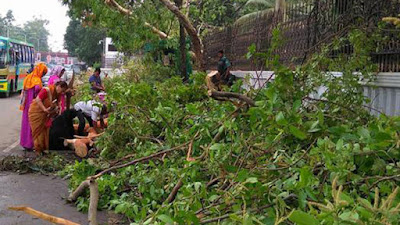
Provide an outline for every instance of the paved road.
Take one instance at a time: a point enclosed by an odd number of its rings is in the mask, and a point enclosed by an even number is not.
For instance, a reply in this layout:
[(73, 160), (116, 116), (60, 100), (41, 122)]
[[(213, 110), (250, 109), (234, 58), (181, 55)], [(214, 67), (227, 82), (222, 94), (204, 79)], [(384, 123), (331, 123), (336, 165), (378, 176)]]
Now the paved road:
[(19, 109), (19, 94), (15, 94), (8, 98), (0, 98), (0, 157), (11, 154), (17, 154), (22, 152), (22, 148), (19, 145), (19, 135), (21, 123), (21, 117), (22, 115)]
[[(66, 181), (54, 177), (32, 174), (22, 175), (0, 172), (0, 225), (35, 225), (50, 224), (34, 218), (21, 212), (15, 212), (7, 210), (8, 206), (25, 205), (49, 214), (70, 220), (77, 223), (83, 224), (87, 224), (87, 215), (79, 212), (73, 206), (66, 204), (64, 199), (68, 194), (67, 185)], [(16, 94), (8, 98), (0, 98), (0, 158), (13, 154), (22, 155), (23, 151), (19, 144), (19, 137), (21, 114), (18, 108), (19, 104), (19, 96)], [(100, 213), (100, 221), (105, 221), (105, 213)]]

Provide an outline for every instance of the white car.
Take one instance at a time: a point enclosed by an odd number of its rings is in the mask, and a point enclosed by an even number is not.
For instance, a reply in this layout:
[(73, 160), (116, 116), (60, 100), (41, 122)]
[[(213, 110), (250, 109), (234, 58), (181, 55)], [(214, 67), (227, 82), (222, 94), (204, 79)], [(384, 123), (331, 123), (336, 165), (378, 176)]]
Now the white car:
[(68, 80), (72, 79), (73, 73), (73, 69), (72, 65), (66, 65), (64, 66), (65, 70), (64, 77), (63, 81), (65, 79), (66, 81), (70, 81)]
[(43, 86), (47, 86), (48, 84), (48, 79), (49, 81), (51, 71), (53, 67), (53, 65), (46, 65), (47, 67), (47, 72), (42, 78), (42, 80)]

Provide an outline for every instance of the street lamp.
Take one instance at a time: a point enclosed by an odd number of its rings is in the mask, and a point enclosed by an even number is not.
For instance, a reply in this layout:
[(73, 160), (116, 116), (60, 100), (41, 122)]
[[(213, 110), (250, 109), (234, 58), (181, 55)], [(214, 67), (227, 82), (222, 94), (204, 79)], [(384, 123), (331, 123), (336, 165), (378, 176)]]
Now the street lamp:
[(38, 45), (36, 46), (38, 46), (38, 50), (36, 51), (40, 51), (40, 41), (43, 40), (47, 40), (44, 38), (37, 38)]

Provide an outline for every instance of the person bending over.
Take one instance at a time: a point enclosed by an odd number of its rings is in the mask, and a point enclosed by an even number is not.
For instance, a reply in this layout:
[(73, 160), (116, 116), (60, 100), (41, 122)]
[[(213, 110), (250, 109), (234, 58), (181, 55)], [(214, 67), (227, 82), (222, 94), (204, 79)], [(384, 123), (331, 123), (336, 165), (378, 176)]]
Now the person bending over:
[[(86, 136), (86, 134), (84, 130), (86, 124), (85, 119), (87, 120), (90, 126), (97, 130), (100, 129), (98, 128), (103, 129), (104, 127), (104, 118), (103, 118), (107, 113), (107, 107), (103, 104), (100, 103), (93, 100), (91, 100), (86, 102), (82, 101), (75, 104), (74, 108), (77, 112), (77, 116), (79, 121), (78, 134), (80, 136)], [(98, 127), (98, 122), (100, 119), (100, 127)]]

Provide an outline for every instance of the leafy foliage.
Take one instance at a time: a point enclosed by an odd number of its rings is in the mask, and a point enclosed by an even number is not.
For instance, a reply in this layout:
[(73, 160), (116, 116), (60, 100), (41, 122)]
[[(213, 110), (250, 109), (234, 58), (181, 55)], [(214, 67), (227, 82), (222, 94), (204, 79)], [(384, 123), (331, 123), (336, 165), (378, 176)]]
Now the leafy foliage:
[[(106, 5), (104, 1), (92, 0), (70, 1), (63, 1), (63, 3), (69, 6), (71, 17), (79, 20), (86, 25), (99, 28), (103, 28), (107, 30), (107, 35), (112, 38), (117, 47), (120, 51), (132, 54), (135, 53), (147, 43), (160, 40), (159, 38), (146, 23), (148, 23), (172, 38), (177, 37), (179, 33), (179, 25), (178, 21), (170, 11), (166, 9), (160, 1), (141, 1), (121, 0), (117, 1), (122, 7), (134, 11), (131, 16), (124, 15)], [(205, 34), (208, 30), (225, 26), (234, 22), (242, 14), (241, 10), (244, 6), (247, 0), (225, 0), (227, 1), (211, 0), (203, 1), (195, 0), (187, 4), (185, 2), (183, 11), (187, 14), (199, 34)]]
[[(78, 163), (69, 171), (73, 174), (70, 187), (75, 188), (79, 182), (110, 165), (119, 164), (122, 157), (138, 158), (175, 147), (176, 151), (165, 156), (124, 168), (102, 177), (99, 181), (101, 199), (99, 207), (112, 209), (128, 217), (137, 224), (197, 224), (204, 223), (239, 224), (398, 224), (400, 201), (397, 188), (399, 177), (400, 118), (383, 116), (376, 118), (370, 116), (363, 105), (365, 100), (362, 94), (360, 79), (370, 80), (374, 69), (370, 62), (369, 51), (373, 44), (372, 38), (357, 30), (342, 40), (354, 46), (354, 54), (345, 58), (328, 58), (330, 51), (326, 50), (315, 56), (305, 65), (294, 70), (281, 66), (271, 50), (264, 54), (250, 53), (248, 57), (263, 56), (268, 66), (275, 70), (274, 80), (263, 89), (246, 91), (241, 89), (242, 81), (237, 82), (231, 90), (253, 97), (257, 105), (250, 108), (227, 101), (221, 102), (207, 97), (204, 85), (204, 74), (194, 75), (190, 84), (182, 84), (181, 80), (175, 77), (159, 82), (149, 83), (134, 79), (134, 70), (126, 78), (120, 77), (107, 84), (109, 100), (118, 101), (118, 106), (109, 119), (109, 128), (98, 144), (102, 148), (101, 159), (95, 163), (86, 162)], [(169, 203), (167, 199), (180, 180), (183, 184), (173, 201)], [(342, 69), (344, 75), (340, 77), (325, 72), (329, 69)], [(311, 97), (319, 87), (326, 87), (322, 96)], [(84, 210), (87, 206), (87, 199), (81, 199), (78, 206)], [(333, 44), (330, 49), (334, 49), (340, 44)], [(355, 75), (354, 70), (361, 74)]]
[(86, 62), (90, 66), (97, 62), (101, 62), (101, 56), (103, 47), (100, 42), (105, 36), (105, 32), (102, 30), (87, 26), (85, 28), (77, 19), (72, 19), (69, 24), (67, 28), (66, 34), (64, 35), (65, 47), (68, 51), (71, 56), (76, 56), (81, 60)]

